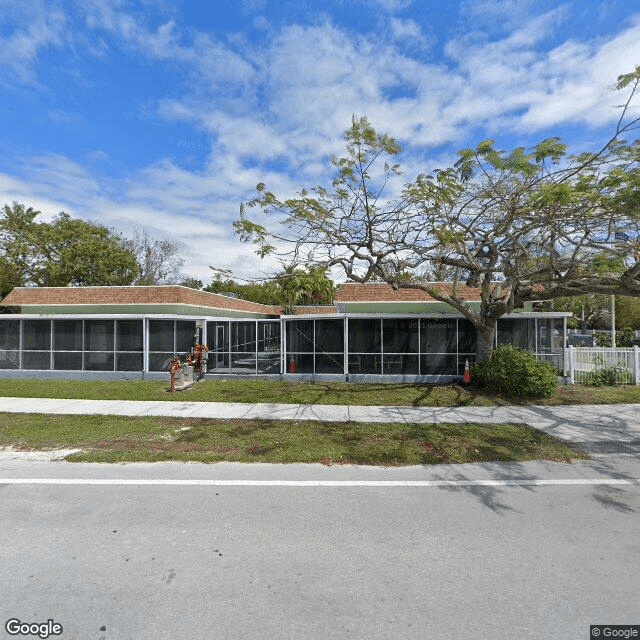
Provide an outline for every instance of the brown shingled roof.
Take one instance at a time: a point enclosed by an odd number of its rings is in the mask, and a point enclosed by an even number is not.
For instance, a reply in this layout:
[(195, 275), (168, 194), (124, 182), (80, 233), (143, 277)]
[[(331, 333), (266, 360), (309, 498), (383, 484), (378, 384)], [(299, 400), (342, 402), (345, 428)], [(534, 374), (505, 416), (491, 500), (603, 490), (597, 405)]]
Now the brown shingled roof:
[[(262, 304), (198, 290), (176, 285), (166, 286), (133, 286), (111, 287), (107, 286), (87, 287), (17, 287), (0, 302), (0, 306), (57, 305), (139, 304), (186, 304), (223, 309), (278, 315), (282, 312), (279, 306)], [(394, 289), (387, 283), (344, 283), (339, 285), (335, 298), (336, 303), (355, 302), (429, 302), (435, 299), (419, 289)], [(480, 289), (459, 285), (458, 294), (468, 300), (480, 300)], [(314, 313), (335, 313), (335, 306), (322, 306), (320, 307), (300, 307), (298, 313), (303, 314)], [(438, 287), (444, 292), (451, 293), (452, 283), (439, 283)]]
[(17, 306), (36, 305), (68, 305), (115, 304), (187, 304), (199, 306), (276, 315), (280, 313), (280, 307), (252, 302), (188, 288), (176, 285), (171, 286), (75, 287), (16, 287), (4, 299), (1, 304)]
[[(341, 303), (348, 302), (428, 302), (435, 300), (425, 292), (418, 289), (400, 289), (394, 290), (392, 286), (386, 283), (345, 283), (340, 285), (334, 301)], [(468, 287), (459, 283), (458, 288), (458, 295), (469, 301), (480, 300), (480, 289)], [(450, 294), (452, 290), (452, 283), (438, 283), (437, 287), (444, 293)]]
[(295, 306), (297, 316), (298, 315), (327, 314), (336, 314), (336, 307), (332, 305), (322, 305), (320, 306)]

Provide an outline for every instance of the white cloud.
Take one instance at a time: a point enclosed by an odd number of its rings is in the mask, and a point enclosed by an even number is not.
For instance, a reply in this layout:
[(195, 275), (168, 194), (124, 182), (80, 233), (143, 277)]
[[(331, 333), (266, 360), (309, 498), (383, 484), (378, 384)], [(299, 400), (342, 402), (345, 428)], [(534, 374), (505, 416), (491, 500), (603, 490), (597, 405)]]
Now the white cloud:
[(252, 23), (255, 28), (263, 31), (267, 31), (271, 28), (271, 24), (265, 16), (260, 15), (253, 18)]
[(424, 39), (421, 28), (415, 20), (407, 19), (392, 18), (390, 22), (391, 30), (394, 38), (398, 40), (423, 41)]
[(613, 38), (582, 42), (568, 41), (546, 52), (537, 45), (553, 25), (555, 18), (551, 13), (535, 19), (501, 40), (490, 42), (451, 41), (446, 50), (457, 63), (457, 72), (464, 81), (465, 86), (447, 109), (449, 117), (469, 122), (473, 120), (486, 123), (491, 127), (507, 126), (512, 130), (525, 132), (540, 130), (570, 122), (599, 126), (614, 120), (615, 114), (609, 106), (617, 101), (608, 88), (616, 77), (633, 66), (627, 61), (640, 60), (640, 24), (637, 20)]
[(374, 4), (376, 4), (386, 11), (391, 12), (397, 12), (408, 8), (413, 4), (413, 0), (373, 0)]
[(82, 202), (98, 195), (102, 189), (99, 180), (87, 169), (62, 154), (47, 153), (37, 157), (21, 157), (16, 160), (16, 165), (20, 173), (27, 175), (34, 185), (34, 190), (39, 190), (41, 194), (57, 193), (64, 194), (64, 201), (71, 203)]
[(508, 31), (516, 29), (521, 25), (528, 22), (534, 12), (540, 8), (540, 4), (534, 0), (464, 0), (460, 4), (459, 11), (460, 15), (466, 18), (469, 24), (479, 31)]
[[(192, 176), (170, 165), (159, 165), (145, 174), (147, 193), (135, 192), (143, 200), (161, 183), (178, 196), (205, 201), (206, 192), (216, 195), (216, 219), (224, 226), (236, 215), (238, 203), (258, 181), (265, 181), (276, 193), (287, 194), (324, 180), (328, 169), (327, 156), (343, 149), (338, 133), (347, 127), (352, 114), (368, 114), (375, 126), (417, 147), (443, 144), (464, 137), (465, 127), (484, 125), (499, 131), (506, 127), (526, 133), (577, 119), (595, 125), (612, 119), (606, 86), (621, 72), (620, 62), (630, 58), (621, 53), (637, 51), (640, 37), (634, 24), (613, 39), (596, 42), (568, 42), (547, 52), (540, 47), (563, 16), (558, 11), (536, 17), (497, 40), (470, 39), (450, 42), (447, 49), (455, 63), (448, 67), (413, 58), (375, 40), (345, 32), (329, 23), (313, 26), (293, 26), (282, 29), (262, 53), (246, 52), (237, 84), (260, 82), (259, 89), (266, 96), (261, 108), (250, 114), (232, 114), (198, 100), (199, 89), (183, 101), (165, 101), (162, 106), (163, 116), (191, 119), (208, 131), (223, 153), (209, 163), (206, 174), (193, 181)], [(281, 157), (285, 162), (279, 173), (270, 169), (269, 162)], [(429, 170), (422, 162), (413, 166), (419, 171)], [(250, 69), (260, 69), (259, 75), (251, 75)], [(204, 81), (215, 82), (215, 74)]]
[(68, 130), (77, 130), (87, 125), (86, 117), (83, 114), (60, 109), (49, 110), (48, 115), (49, 119), (55, 124), (63, 127)]
[(65, 204), (54, 197), (49, 195), (48, 189), (41, 190), (30, 180), (24, 180), (5, 173), (0, 173), (0, 202), (2, 205), (14, 202), (22, 203), (44, 213), (38, 220), (45, 221), (50, 221), (56, 214), (65, 209)]
[(85, 153), (85, 157), (89, 160), (93, 162), (109, 162), (110, 160), (108, 153), (101, 149), (93, 149)]
[[(537, 4), (521, 1), (469, 2), (467, 8), (488, 21), (501, 21), (496, 35), (486, 31), (461, 34), (443, 45), (448, 58), (442, 61), (406, 46), (408, 42), (425, 42), (421, 26), (417, 19), (384, 16), (384, 29), (391, 28), (395, 40), (382, 41), (377, 33), (363, 35), (341, 28), (327, 20), (310, 25), (291, 24), (266, 34), (262, 45), (242, 46), (241, 39), (224, 42), (207, 33), (186, 30), (175, 17), (162, 13), (151, 28), (149, 20), (135, 18), (122, 3), (90, 1), (83, 10), (84, 21), (103, 53), (117, 46), (149, 63), (179, 71), (185, 82), (173, 94), (157, 101), (158, 115), (166, 121), (194, 125), (209, 156), (198, 171), (188, 170), (166, 156), (116, 181), (107, 181), (64, 155), (51, 153), (20, 160), (17, 169), (23, 179), (0, 173), (0, 202), (21, 201), (47, 211), (67, 210), (73, 215), (103, 222), (129, 232), (142, 226), (156, 237), (168, 236), (184, 245), (187, 272), (209, 282), (208, 264), (229, 268), (248, 278), (262, 268), (248, 246), (241, 245), (230, 229), (241, 202), (252, 198), (257, 182), (264, 182), (279, 195), (293, 195), (299, 188), (325, 182), (330, 169), (328, 158), (344, 149), (341, 132), (349, 126), (352, 115), (368, 115), (375, 127), (411, 144), (402, 181), (433, 167), (425, 163), (431, 148), (460, 142), (476, 127), (490, 135), (507, 130), (523, 135), (554, 128), (566, 122), (598, 126), (614, 121), (617, 98), (606, 89), (616, 77), (640, 61), (640, 19), (621, 26), (616, 35), (595, 40), (569, 40), (552, 47), (547, 43), (558, 40), (565, 9), (531, 15)], [(8, 38), (25, 45), (21, 58), (9, 62), (9, 73), (33, 84), (37, 59), (44, 47), (64, 44), (65, 16), (49, 14), (37, 17)], [(389, 12), (404, 10), (410, 4), (401, 0), (380, 0), (379, 4)], [(72, 123), (76, 114), (62, 109), (50, 109), (51, 118)], [(109, 160), (100, 150), (87, 154), (89, 162)], [(451, 153), (438, 149), (434, 162), (441, 166)]]
[(214, 87), (219, 90), (230, 84), (233, 89), (241, 88), (246, 90), (259, 81), (256, 67), (242, 55), (233, 51), (205, 34), (197, 34), (192, 47), (188, 49), (194, 66), (191, 76), (193, 81), (198, 83), (201, 87), (208, 85), (208, 93)]
[(109, 32), (113, 36), (117, 38), (122, 46), (155, 61), (165, 62), (172, 65), (180, 65), (189, 72), (189, 84), (193, 89), (207, 87), (209, 93), (214, 89), (219, 90), (229, 83), (235, 87), (247, 85), (255, 80), (255, 69), (243, 56), (233, 51), (207, 33), (196, 30), (190, 38), (179, 28), (174, 18), (167, 19), (154, 29), (149, 25), (149, 20), (132, 14), (119, 3), (105, 3), (100, 0), (91, 0), (87, 5), (81, 4), (86, 22), (90, 29)]
[(260, 12), (264, 10), (267, 4), (266, 0), (242, 0), (241, 4), (243, 12), (248, 15), (252, 15)]
[(35, 68), (39, 56), (43, 49), (55, 45), (61, 44), (65, 38), (67, 29), (65, 16), (60, 12), (55, 10), (48, 13), (44, 11), (36, 11), (34, 19), (30, 14), (22, 14), (19, 20), (20, 24), (7, 37), (0, 37), (0, 83), (8, 87), (12, 87), (17, 84), (41, 87)]
[[(114, 197), (110, 197), (106, 188), (97, 188), (99, 181), (88, 171), (67, 158), (49, 156), (34, 160), (37, 169), (26, 181), (0, 172), (0, 203), (18, 201), (42, 211), (41, 221), (47, 221), (63, 210), (75, 217), (103, 224), (130, 237), (135, 229), (147, 231), (154, 238), (178, 241), (181, 256), (185, 258), (184, 272), (202, 279), (206, 285), (211, 279), (210, 264), (232, 269), (238, 276), (248, 278), (255, 277), (260, 269), (273, 270), (277, 267), (273, 259), (260, 264), (251, 247), (241, 243), (232, 232), (231, 221), (239, 216), (239, 201), (234, 195), (222, 196), (218, 193), (217, 186), (224, 176), (193, 175), (167, 163), (147, 170), (131, 178), (125, 185), (125, 190)], [(251, 178), (254, 185), (259, 181), (260, 176), (255, 175)], [(50, 194), (65, 194), (61, 198)]]
[(337, 132), (346, 128), (352, 114), (366, 112), (371, 105), (379, 104), (383, 99), (382, 94), (385, 84), (393, 82), (393, 52), (366, 38), (344, 32), (329, 24), (311, 27), (291, 27), (284, 30), (273, 41), (264, 58), (263, 64), (266, 70), (266, 85), (269, 96), (269, 114), (280, 122), (295, 130), (317, 131), (333, 137)]

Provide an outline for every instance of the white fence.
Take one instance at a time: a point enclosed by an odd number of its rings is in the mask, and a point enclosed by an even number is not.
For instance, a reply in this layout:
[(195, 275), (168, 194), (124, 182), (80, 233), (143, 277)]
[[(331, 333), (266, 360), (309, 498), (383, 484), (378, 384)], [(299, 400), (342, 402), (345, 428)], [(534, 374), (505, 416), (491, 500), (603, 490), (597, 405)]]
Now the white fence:
[(568, 347), (568, 366), (570, 378), (570, 382), (586, 383), (593, 382), (599, 378), (603, 384), (640, 384), (640, 349), (636, 345), (632, 348), (586, 347)]

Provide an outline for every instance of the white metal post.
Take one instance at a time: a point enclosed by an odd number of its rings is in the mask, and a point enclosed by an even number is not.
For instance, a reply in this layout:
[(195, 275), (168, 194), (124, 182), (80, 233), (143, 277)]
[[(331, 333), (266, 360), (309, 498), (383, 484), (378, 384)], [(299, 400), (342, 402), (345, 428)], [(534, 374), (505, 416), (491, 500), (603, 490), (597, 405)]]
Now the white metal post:
[(569, 354), (570, 384), (574, 384), (575, 380), (574, 371), (575, 373), (575, 348), (572, 344), (569, 348)]
[(173, 323), (173, 354), (176, 355), (177, 353), (177, 335), (176, 337), (177, 329), (176, 321), (174, 318)]
[(343, 364), (346, 381), (349, 379), (349, 353), (348, 330), (348, 323), (349, 321), (347, 315), (343, 319)]
[(24, 327), (24, 322), (23, 318), (18, 320), (19, 326), (19, 341), (18, 345), (19, 351), (18, 356), (19, 370), (23, 370), (23, 349), (24, 341), (23, 337)]
[(286, 346), (286, 340), (287, 324), (281, 316), (280, 320), (281, 324), (281, 342), (280, 346), (281, 362), (281, 375), (286, 373), (286, 359), (287, 355)]
[[(207, 338), (207, 321), (205, 317), (197, 321), (201, 323), (200, 334), (200, 345), (208, 345)], [(200, 353), (201, 353), (201, 374), (203, 378), (206, 373), (208, 364), (208, 349), (206, 352), (203, 348)]]
[(254, 328), (254, 349), (255, 365), (255, 369), (254, 373), (257, 375), (258, 371), (258, 346), (260, 337), (259, 330), (259, 321), (256, 319), (254, 322), (255, 327)]
[(636, 385), (640, 385), (640, 351), (637, 345), (634, 345), (633, 349), (634, 363), (634, 381)]
[(615, 296), (611, 294), (611, 330), (612, 334), (611, 347), (616, 349), (616, 340), (615, 317)]
[(567, 320), (566, 315), (563, 319), (563, 373), (566, 378), (567, 375)]
[(143, 316), (143, 374), (149, 371), (149, 319)]
[(49, 352), (50, 360), (50, 370), (54, 370), (55, 365), (54, 362), (54, 329), (53, 320), (51, 319), (49, 320), (50, 326), (50, 354)]

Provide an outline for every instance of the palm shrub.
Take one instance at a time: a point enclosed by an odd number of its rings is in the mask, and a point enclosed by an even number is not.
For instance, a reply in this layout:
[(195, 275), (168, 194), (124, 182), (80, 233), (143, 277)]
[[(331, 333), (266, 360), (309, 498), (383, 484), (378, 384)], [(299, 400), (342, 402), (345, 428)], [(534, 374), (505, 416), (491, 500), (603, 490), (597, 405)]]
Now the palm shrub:
[(558, 381), (556, 369), (548, 362), (537, 361), (535, 357), (531, 352), (505, 344), (496, 346), (493, 350), (490, 360), (477, 364), (471, 370), (471, 380), (480, 386), (506, 397), (520, 398), (550, 397), (556, 394)]

